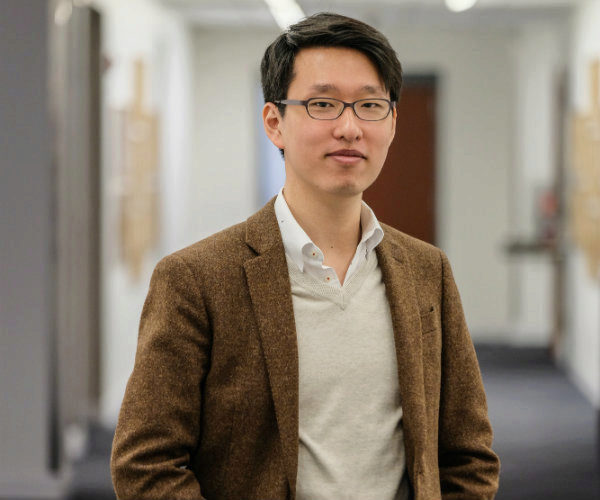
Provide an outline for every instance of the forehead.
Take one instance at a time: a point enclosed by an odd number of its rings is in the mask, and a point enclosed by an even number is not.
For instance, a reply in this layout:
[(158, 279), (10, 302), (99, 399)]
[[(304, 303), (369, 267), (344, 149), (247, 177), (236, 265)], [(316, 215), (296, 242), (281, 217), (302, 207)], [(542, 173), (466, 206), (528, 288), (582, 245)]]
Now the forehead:
[(386, 93), (384, 84), (376, 67), (366, 55), (355, 49), (339, 47), (311, 47), (301, 49), (296, 55), (294, 63), (293, 79), (288, 90), (317, 91), (326, 92), (347, 91), (351, 92), (362, 91), (369, 93)]

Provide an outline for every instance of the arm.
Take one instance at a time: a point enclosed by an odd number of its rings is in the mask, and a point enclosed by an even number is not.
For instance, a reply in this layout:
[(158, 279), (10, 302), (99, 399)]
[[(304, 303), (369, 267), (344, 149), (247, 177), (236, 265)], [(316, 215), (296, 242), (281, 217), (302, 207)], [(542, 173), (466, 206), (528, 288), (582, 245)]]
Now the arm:
[(442, 372), (439, 423), (438, 454), (442, 500), (484, 500), (493, 499), (498, 487), (499, 459), (491, 449), (492, 439), (492, 430), (488, 419), (486, 399), (474, 348), (466, 324), (460, 298), (447, 257), (442, 252), (442, 360)]
[(153, 273), (141, 318), (135, 364), (127, 386), (114, 439), (111, 460), (111, 473), (118, 500), (168, 499), (173, 500), (202, 500), (200, 486), (193, 472), (186, 468), (199, 440), (201, 383), (207, 371), (210, 357), (210, 333), (208, 320), (196, 279), (189, 268), (180, 257), (173, 255), (160, 261)]

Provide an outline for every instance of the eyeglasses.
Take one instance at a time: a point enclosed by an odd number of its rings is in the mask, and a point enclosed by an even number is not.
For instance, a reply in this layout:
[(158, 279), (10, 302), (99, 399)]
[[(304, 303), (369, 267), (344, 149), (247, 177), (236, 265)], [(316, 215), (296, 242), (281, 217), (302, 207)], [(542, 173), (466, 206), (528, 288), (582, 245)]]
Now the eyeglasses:
[(301, 105), (305, 107), (309, 116), (314, 119), (321, 120), (334, 120), (341, 116), (347, 106), (352, 108), (355, 114), (359, 119), (367, 121), (379, 121), (385, 119), (390, 113), (396, 103), (384, 98), (361, 99), (350, 103), (332, 98), (315, 97), (307, 100), (296, 100), (290, 99), (275, 101), (275, 104), (292, 105)]

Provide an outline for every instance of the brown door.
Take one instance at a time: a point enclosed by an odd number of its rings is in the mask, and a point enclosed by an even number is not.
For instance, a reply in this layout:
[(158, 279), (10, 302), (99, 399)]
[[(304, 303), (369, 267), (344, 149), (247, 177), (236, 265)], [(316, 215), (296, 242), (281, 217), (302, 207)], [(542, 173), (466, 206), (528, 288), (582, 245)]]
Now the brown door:
[(398, 117), (396, 133), (381, 174), (373, 185), (364, 192), (364, 199), (374, 211), (379, 220), (422, 240), (435, 244), (435, 107), (436, 88), (435, 77), (406, 77), (398, 109)]

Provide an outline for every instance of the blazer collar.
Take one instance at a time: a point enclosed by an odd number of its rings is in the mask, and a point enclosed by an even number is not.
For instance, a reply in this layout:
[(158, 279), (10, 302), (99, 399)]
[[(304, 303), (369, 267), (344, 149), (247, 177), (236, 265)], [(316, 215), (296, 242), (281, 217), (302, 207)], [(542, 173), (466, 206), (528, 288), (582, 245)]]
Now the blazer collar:
[[(295, 498), (298, 453), (298, 352), (290, 282), (284, 248), (275, 214), (273, 198), (259, 211), (247, 220), (246, 233), (246, 243), (258, 254), (244, 264), (251, 299), (259, 331), (262, 348), (264, 353), (292, 498)], [(407, 467), (412, 483), (416, 481), (415, 461), (420, 462), (423, 458), (416, 455), (415, 450), (422, 450), (426, 439), (426, 419), (420, 315), (415, 286), (406, 252), (391, 228), (384, 225), (384, 238), (376, 249), (392, 317), (395, 340), (399, 387), (403, 412), (403, 425)]]
[(275, 214), (274, 206), (276, 197), (273, 197), (263, 208), (248, 218), (246, 222), (246, 244), (258, 254), (263, 254), (273, 247), (279, 247), (283, 252), (283, 245), (278, 225)]
[(261, 344), (265, 359), (286, 468), (292, 500), (295, 496), (298, 456), (298, 354), (296, 333), (290, 282), (283, 244), (275, 215), (273, 198), (266, 206), (247, 220), (246, 242), (258, 255), (245, 262), (244, 266), (251, 299), (259, 331)]
[(403, 426), (407, 466), (412, 485), (416, 483), (416, 474), (423, 457), (417, 456), (416, 451), (423, 450), (426, 442), (426, 417), (421, 328), (420, 311), (410, 262), (403, 247), (391, 234), (391, 228), (384, 226), (385, 237), (376, 250), (390, 308), (394, 332), (399, 388), (403, 413)]

